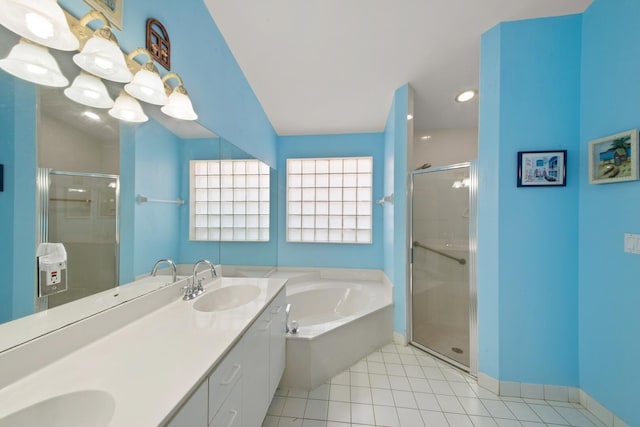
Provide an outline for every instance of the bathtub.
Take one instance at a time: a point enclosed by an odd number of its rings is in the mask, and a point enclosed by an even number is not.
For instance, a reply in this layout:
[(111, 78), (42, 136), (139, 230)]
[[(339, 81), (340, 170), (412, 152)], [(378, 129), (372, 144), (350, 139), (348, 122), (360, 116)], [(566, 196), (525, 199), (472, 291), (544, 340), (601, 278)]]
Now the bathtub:
[(344, 274), (337, 275), (341, 278), (327, 277), (327, 273), (299, 273), (277, 271), (270, 276), (288, 276), (286, 295), (291, 307), (289, 322), (298, 321), (299, 327), (297, 334), (288, 334), (286, 348), (286, 367), (280, 386), (292, 389), (312, 390), (375, 350), (391, 342), (393, 337), (393, 310), (391, 285), (385, 282), (383, 274), (378, 271), (369, 273), (366, 280), (357, 280), (363, 277), (356, 274), (357, 279), (347, 279)]

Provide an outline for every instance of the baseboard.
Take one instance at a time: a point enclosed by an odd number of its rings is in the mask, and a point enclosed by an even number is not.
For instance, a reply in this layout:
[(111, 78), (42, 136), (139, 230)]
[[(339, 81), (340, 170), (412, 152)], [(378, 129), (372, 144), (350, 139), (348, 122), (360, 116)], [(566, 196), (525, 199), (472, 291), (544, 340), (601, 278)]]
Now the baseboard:
[(579, 403), (583, 406), (595, 417), (608, 427), (628, 427), (630, 426), (604, 406), (581, 389), (576, 387), (535, 384), (504, 381), (500, 381), (479, 371), (478, 376), (478, 385), (498, 395), (508, 397), (515, 397), (533, 399), (543, 399), (549, 401)]
[(408, 345), (408, 340), (407, 342), (406, 336), (398, 332), (394, 331), (393, 334), (393, 342), (396, 344), (405, 346)]

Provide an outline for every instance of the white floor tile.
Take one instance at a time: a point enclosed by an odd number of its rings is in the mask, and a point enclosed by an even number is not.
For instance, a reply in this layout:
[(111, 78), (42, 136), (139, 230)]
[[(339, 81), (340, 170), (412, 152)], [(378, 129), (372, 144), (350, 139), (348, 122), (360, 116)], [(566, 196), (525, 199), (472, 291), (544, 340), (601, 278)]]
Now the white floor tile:
[(523, 421), (541, 422), (541, 420), (536, 414), (526, 403), (512, 402), (507, 401), (505, 404), (515, 416), (518, 420)]
[(447, 381), (433, 380), (429, 380), (429, 383), (434, 393), (440, 395), (448, 395), (453, 396), (455, 395), (448, 382)]
[(424, 393), (414, 393), (414, 396), (419, 409), (421, 410), (434, 411), (441, 411), (440, 406), (434, 394)]
[(352, 385), (351, 390), (351, 403), (371, 404), (373, 403), (372, 399), (371, 390), (373, 389), (366, 387), (353, 387)]
[(350, 386), (369, 387), (370, 385), (369, 377), (368, 373), (356, 372), (351, 372), (350, 379)]
[(491, 416), (491, 415), (479, 399), (475, 398), (463, 397), (458, 397), (459, 402), (463, 407), (466, 413), (470, 415), (483, 416), (487, 416), (487, 417)]
[(424, 379), (425, 377), (422, 367), (418, 366), (410, 365), (405, 365), (404, 367), (407, 377), (417, 378), (421, 378)]
[(352, 425), (349, 423), (338, 422), (332, 421), (327, 421), (327, 426), (325, 427), (349, 427)]
[(308, 398), (308, 391), (304, 390), (294, 389), (289, 389), (287, 396), (288, 397), (300, 398), (304, 398), (304, 399)]
[(376, 426), (395, 427), (400, 427), (399, 421), (395, 407), (383, 406), (373, 405), (374, 410), (375, 422)]
[(280, 416), (282, 413), (282, 409), (283, 409), (286, 398), (281, 396), (274, 396), (269, 407), (268, 411), (268, 415)]
[(395, 353), (387, 353), (383, 352), (383, 359), (386, 364), (402, 364), (399, 354)]
[(377, 352), (372, 353), (366, 357), (367, 362), (372, 362), (383, 363), (384, 361), (383, 357), (381, 352), (377, 351)]
[(422, 417), (424, 421), (426, 426), (431, 427), (449, 427), (449, 425), (444, 414), (442, 412), (428, 411), (420, 411)]
[(475, 398), (476, 394), (472, 388), (465, 382), (449, 382), (449, 385), (453, 391), (456, 396), (463, 397), (470, 397)]
[(567, 424), (567, 420), (566, 420), (552, 407), (548, 405), (533, 404), (529, 404), (529, 406), (538, 416), (544, 423), (557, 424)]
[(262, 424), (262, 427), (277, 427), (279, 422), (279, 417), (268, 415), (267, 415), (264, 420)]
[(402, 364), (386, 364), (386, 370), (388, 375), (401, 376), (407, 376)]
[(350, 394), (351, 390), (350, 386), (335, 384), (330, 385), (329, 400), (334, 401), (350, 402), (351, 398)]
[(306, 409), (305, 408), (304, 418), (307, 419), (321, 420), (326, 421), (328, 412), (328, 408), (329, 402), (324, 400), (307, 400)]
[(425, 425), (420, 412), (416, 409), (402, 408), (398, 408), (397, 412), (401, 427), (422, 427)]
[(430, 386), (427, 379), (423, 378), (408, 378), (409, 383), (412, 391), (417, 392), (428, 393), (432, 393), (433, 391)]
[(418, 409), (416, 401), (412, 392), (397, 390), (392, 391), (394, 397), (395, 405), (398, 408), (402, 407), (403, 408)]
[(580, 427), (595, 427), (595, 424), (590, 421), (585, 415), (576, 408), (560, 407), (555, 407), (555, 409), (562, 417), (568, 421), (571, 426)]
[(465, 411), (455, 396), (436, 395), (439, 404), (443, 412), (447, 413), (448, 412), (450, 413), (465, 414)]
[(497, 400), (481, 399), (481, 401), (485, 407), (494, 418), (511, 419), (515, 419), (515, 417), (507, 407), (503, 401)]
[(285, 417), (279, 419), (278, 427), (302, 427), (302, 423), (303, 419), (301, 418), (283, 418)]
[(374, 414), (373, 409), (373, 405), (370, 405), (353, 403), (351, 405), (351, 422), (359, 424), (375, 424)]
[(407, 365), (411, 365), (418, 366), (419, 364), (418, 360), (416, 356), (412, 354), (400, 354), (400, 358), (402, 362), (402, 364)]
[(415, 356), (417, 348), (416, 350), (414, 347), (407, 345), (396, 345), (396, 348), (399, 354), (411, 354)]
[(350, 372), (347, 370), (335, 376), (331, 379), (331, 384), (348, 385), (350, 385)]
[(378, 388), (389, 389), (391, 388), (389, 380), (389, 378), (387, 375), (375, 374), (369, 374), (369, 378), (371, 387), (374, 388)]
[(514, 419), (510, 419), (494, 418), (499, 427), (522, 427), (522, 424), (518, 421)]
[(474, 427), (498, 427), (498, 425), (493, 418), (488, 417), (484, 417), (473, 415), (469, 415), (469, 417), (473, 423)]
[(306, 406), (307, 399), (295, 398), (291, 398), (287, 397), (284, 404), (281, 416), (286, 417), (299, 418), (303, 418)]
[(384, 374), (388, 373), (386, 371), (385, 364), (381, 362), (368, 362), (368, 371), (371, 375), (371, 373), (376, 374)]
[(329, 401), (328, 413), (327, 420), (334, 421), (344, 422), (351, 423), (350, 403), (345, 402), (341, 402)]
[(302, 427), (327, 427), (327, 421), (315, 420), (304, 419), (302, 425)]
[(525, 421), (521, 421), (522, 426), (525, 427), (540, 427), (555, 426), (552, 424), (548, 424), (535, 422)]
[(382, 347), (380, 350), (383, 353), (396, 353), (398, 352), (396, 348), (395, 344), (391, 343)]
[(395, 406), (395, 400), (394, 402), (392, 391), (388, 389), (377, 389), (373, 388), (375, 389), (371, 389), (372, 399), (374, 405)]
[(435, 367), (423, 367), (423, 370), (425, 377), (429, 379), (445, 381), (446, 380), (440, 369)]
[(388, 377), (391, 389), (396, 390), (411, 391), (411, 388), (408, 380), (406, 377), (394, 376), (389, 375)]
[(435, 360), (435, 359), (430, 356), (422, 355), (424, 356), (417, 356), (418, 361), (421, 366), (426, 367), (436, 367), (438, 366), (436, 361)]
[(361, 360), (354, 365), (349, 368), (351, 372), (362, 372), (367, 373), (368, 371), (368, 365), (366, 360)]
[(451, 368), (445, 368), (441, 370), (446, 380), (450, 381), (451, 382), (467, 382), (467, 379), (465, 375)]
[(451, 427), (474, 427), (474, 426), (471, 420), (467, 415), (461, 414), (455, 414), (445, 413), (445, 416), (448, 422)]

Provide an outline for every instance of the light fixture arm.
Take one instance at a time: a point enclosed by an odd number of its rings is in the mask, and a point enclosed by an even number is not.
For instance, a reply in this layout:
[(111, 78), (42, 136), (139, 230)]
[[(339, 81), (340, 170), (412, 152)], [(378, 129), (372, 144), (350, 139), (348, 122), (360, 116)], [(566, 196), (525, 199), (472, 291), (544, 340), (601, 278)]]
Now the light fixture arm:
[(108, 20), (105, 15), (101, 12), (94, 10), (89, 12), (82, 17), (79, 21), (79, 26), (85, 27), (91, 22), (96, 20), (100, 20), (104, 27), (110, 28), (110, 24)]
[(169, 73), (165, 75), (162, 79), (162, 82), (168, 86), (169, 86), (168, 81), (168, 80), (173, 79), (177, 80), (178, 82), (178, 86), (182, 86), (183, 82), (181, 78), (177, 73), (173, 72), (169, 72)]
[(127, 56), (128, 61), (129, 60), (134, 60), (134, 58), (140, 55), (144, 55), (147, 59), (147, 63), (152, 63), (152, 58), (150, 53), (147, 49), (140, 47), (139, 47), (130, 52)]

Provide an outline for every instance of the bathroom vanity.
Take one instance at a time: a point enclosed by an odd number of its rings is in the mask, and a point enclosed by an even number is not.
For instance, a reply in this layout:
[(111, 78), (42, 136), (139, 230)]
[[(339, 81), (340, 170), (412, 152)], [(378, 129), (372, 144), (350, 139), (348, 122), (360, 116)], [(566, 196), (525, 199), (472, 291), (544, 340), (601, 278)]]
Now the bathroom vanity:
[[(235, 426), (260, 427), (285, 366), (285, 279), (247, 278), (231, 278), (223, 277), (205, 284), (206, 293), (191, 301), (183, 301), (180, 295), (184, 281), (177, 282), (14, 348), (0, 353), (0, 426), (30, 425), (99, 426)], [(114, 319), (134, 319), (120, 326)]]

